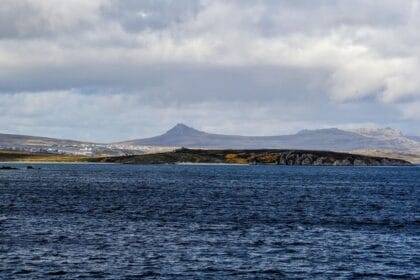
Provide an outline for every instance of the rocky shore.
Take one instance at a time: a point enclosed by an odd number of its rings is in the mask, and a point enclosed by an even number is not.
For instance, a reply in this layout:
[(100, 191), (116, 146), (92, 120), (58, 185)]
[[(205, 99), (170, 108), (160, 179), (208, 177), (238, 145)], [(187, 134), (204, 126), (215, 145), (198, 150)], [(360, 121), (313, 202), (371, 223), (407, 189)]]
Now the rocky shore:
[(325, 151), (291, 150), (215, 150), (187, 149), (183, 148), (170, 152), (130, 156), (114, 157), (107, 157), (95, 159), (96, 162), (106, 162), (132, 164), (165, 164), (188, 163), (210, 163), (245, 164), (264, 164), (287, 165), (326, 165), (349, 166), (384, 166), (411, 165), (411, 163), (405, 160), (389, 158)]

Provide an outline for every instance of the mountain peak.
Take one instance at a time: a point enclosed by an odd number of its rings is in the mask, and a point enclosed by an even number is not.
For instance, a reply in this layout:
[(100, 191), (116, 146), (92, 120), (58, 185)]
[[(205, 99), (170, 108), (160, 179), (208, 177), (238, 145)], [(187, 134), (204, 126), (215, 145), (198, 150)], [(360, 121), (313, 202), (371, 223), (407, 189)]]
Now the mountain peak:
[(192, 128), (182, 123), (178, 123), (171, 129), (192, 129)]
[(199, 131), (182, 123), (178, 123), (172, 128), (165, 133), (165, 134), (176, 135), (184, 135), (194, 133), (199, 133)]

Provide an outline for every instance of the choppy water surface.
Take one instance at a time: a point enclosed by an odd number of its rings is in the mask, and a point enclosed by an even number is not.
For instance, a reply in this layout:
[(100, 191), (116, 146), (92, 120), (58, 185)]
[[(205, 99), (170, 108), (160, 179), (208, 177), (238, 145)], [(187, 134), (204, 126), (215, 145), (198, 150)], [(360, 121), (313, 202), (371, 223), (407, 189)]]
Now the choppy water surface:
[(420, 167), (308, 167), (266, 166), (138, 166), (116, 165), (38, 165), (42, 170), (24, 170), (25, 165), (17, 165), (21, 170), (0, 172), (0, 278), (5, 279), (207, 279), (394, 279), (420, 279), (420, 239)]

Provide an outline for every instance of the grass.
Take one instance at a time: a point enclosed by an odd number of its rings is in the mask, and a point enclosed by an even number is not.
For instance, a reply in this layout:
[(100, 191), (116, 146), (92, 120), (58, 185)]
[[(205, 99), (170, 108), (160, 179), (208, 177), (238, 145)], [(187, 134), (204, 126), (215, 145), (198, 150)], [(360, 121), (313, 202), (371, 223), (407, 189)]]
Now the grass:
[(75, 155), (47, 154), (49, 153), (29, 153), (13, 151), (0, 151), (0, 162), (88, 162), (92, 159), (91, 157)]

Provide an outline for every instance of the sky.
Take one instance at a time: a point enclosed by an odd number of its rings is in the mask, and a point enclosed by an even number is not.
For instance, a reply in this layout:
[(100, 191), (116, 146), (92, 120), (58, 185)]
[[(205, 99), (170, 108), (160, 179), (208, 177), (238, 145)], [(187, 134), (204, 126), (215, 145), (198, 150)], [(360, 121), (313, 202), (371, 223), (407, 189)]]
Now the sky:
[(178, 122), (215, 133), (250, 135), (273, 135), (293, 133), (300, 130), (333, 127), (348, 129), (363, 127), (391, 127), (399, 129), (408, 135), (420, 135), (420, 0), (383, 0), (379, 1), (349, 0), (281, 0), (253, 1), (131, 0), (0, 0), (0, 132), (106, 142), (154, 136), (167, 130)]

